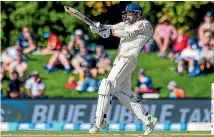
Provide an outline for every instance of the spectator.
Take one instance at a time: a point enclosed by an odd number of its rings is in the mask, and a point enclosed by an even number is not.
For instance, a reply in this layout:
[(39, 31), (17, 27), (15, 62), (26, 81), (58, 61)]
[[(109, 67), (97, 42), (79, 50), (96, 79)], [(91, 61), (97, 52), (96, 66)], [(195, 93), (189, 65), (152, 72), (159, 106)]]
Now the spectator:
[(184, 65), (187, 64), (188, 66), (188, 70), (190, 74), (190, 76), (195, 76), (199, 74), (199, 71), (198, 62), (200, 59), (200, 53), (198, 49), (196, 44), (195, 44), (194, 40), (190, 39), (188, 40), (188, 44), (186, 48), (182, 51), (180, 56), (177, 61), (178, 63), (178, 72), (181, 73), (184, 71)]
[(153, 37), (151, 37), (146, 43), (142, 50), (142, 52), (147, 54), (153, 51), (156, 51), (157, 49), (155, 41)]
[(10, 63), (17, 59), (21, 54), (21, 47), (18, 45), (14, 45), (14, 46), (6, 48), (7, 49), (3, 50), (3, 52), (1, 56), (1, 62), (3, 63), (2, 66), (4, 69), (4, 70), (8, 71)]
[(204, 46), (209, 44), (211, 40), (212, 37), (212, 33), (209, 31), (204, 31), (203, 37), (200, 39), (199, 40), (198, 44), (200, 48), (200, 49), (204, 48)]
[(96, 53), (95, 57), (96, 61), (96, 65), (98, 69), (98, 71), (100, 74), (104, 74), (105, 72), (109, 72), (111, 68), (111, 64), (112, 64), (110, 55), (106, 53), (104, 53), (104, 47), (102, 46), (97, 46), (96, 49)]
[(205, 46), (204, 47), (201, 52), (201, 57), (202, 59), (200, 64), (200, 68), (202, 72), (207, 73), (213, 72), (214, 60), (214, 50), (210, 48), (212, 47), (208, 45), (207, 45)]
[(26, 54), (31, 52), (35, 50), (36, 48), (36, 42), (34, 36), (32, 35), (27, 27), (25, 27), (22, 29), (22, 33), (21, 33), (16, 41), (16, 44), (20, 46), (21, 46), (22, 50), (23, 48), (23, 53), (24, 53)]
[(157, 90), (153, 89), (153, 86), (151, 77), (147, 76), (144, 69), (142, 68), (141, 68), (138, 73), (137, 86), (135, 89), (136, 93), (140, 93), (157, 92)]
[(44, 83), (40, 77), (39, 78), (38, 71), (37, 73), (36, 71), (32, 73), (30, 78), (26, 81), (25, 86), (26, 90), (27, 88), (28, 96), (31, 98), (38, 98), (43, 99), (41, 98), (46, 98), (48, 97), (44, 95), (45, 84)]
[(204, 18), (204, 22), (200, 24), (202, 25), (199, 26), (199, 31), (198, 29), (199, 35), (199, 39), (203, 39), (204, 35), (205, 30), (206, 31), (209, 31), (213, 33), (214, 33), (214, 27), (213, 16), (211, 11), (209, 11), (205, 14)]
[(183, 89), (178, 87), (177, 86), (177, 82), (173, 80), (171, 81), (170, 81), (167, 87), (170, 91), (169, 98), (174, 99), (180, 99), (185, 98), (185, 93)]
[(77, 87), (76, 89), (79, 91), (83, 92), (85, 91), (89, 92), (93, 92), (97, 90), (98, 90), (99, 86), (99, 81), (98, 83), (97, 79), (94, 78), (87, 68), (84, 68), (84, 73), (85, 73), (84, 75), (85, 77), (83, 81), (81, 82), (80, 83)]
[(166, 55), (166, 52), (170, 44), (173, 43), (173, 42), (176, 38), (177, 37), (177, 33), (175, 27), (171, 24), (170, 23), (167, 16), (165, 14), (159, 21), (159, 23), (155, 29), (154, 34), (154, 38), (160, 51), (158, 55), (158, 56), (163, 57), (167, 56)]
[(9, 68), (9, 72), (11, 73), (15, 71), (18, 73), (19, 77), (19, 78), (23, 78), (24, 74), (26, 71), (28, 66), (26, 62), (23, 61), (21, 56), (18, 56), (15, 61), (14, 60), (11, 64), (10, 62)]
[(75, 82), (75, 77), (74, 76), (70, 76), (68, 79), (68, 81), (65, 86), (65, 89), (76, 89), (77, 85), (78, 85), (76, 81)]
[(74, 55), (78, 53), (80, 49), (85, 48), (86, 48), (86, 40), (85, 40), (83, 31), (81, 29), (77, 29), (76, 31), (75, 29), (75, 33), (74, 37), (72, 34), (71, 39), (68, 45), (68, 50), (72, 53), (70, 54)]
[(48, 43), (47, 41), (47, 47), (43, 49), (42, 50), (40, 54), (45, 55), (53, 54), (61, 50), (62, 46), (62, 43), (57, 35), (51, 32), (50, 33), (46, 33), (44, 34), (44, 38), (47, 39)]
[(21, 84), (21, 82), (18, 78), (18, 74), (17, 72), (13, 72), (11, 78), (11, 79), (8, 85), (7, 90), (9, 98), (23, 98), (25, 97), (24, 93), (24, 89)]
[(92, 56), (88, 53), (88, 50), (84, 47), (83, 46), (80, 50), (80, 53), (75, 56), (72, 60), (72, 62), (71, 62), (75, 70), (74, 71), (75, 74), (79, 74), (81, 71), (82, 73), (82, 71), (84, 67), (87, 68), (91, 68), (95, 67), (93, 65), (93, 60)]
[(50, 59), (48, 63), (44, 68), (47, 73), (48, 73), (57, 69), (56, 66), (63, 65), (64, 69), (64, 70), (66, 73), (70, 72), (71, 68), (70, 63), (69, 64), (71, 57), (72, 56), (68, 53), (70, 52), (68, 51), (66, 46), (64, 46), (61, 51), (53, 54)]
[(176, 39), (174, 44), (173, 45), (173, 51), (171, 54), (170, 52), (168, 56), (172, 61), (175, 57), (176, 59), (180, 54), (182, 50), (186, 48), (187, 44), (187, 42), (189, 38), (185, 32), (181, 29), (179, 29), (178, 32), (178, 37)]

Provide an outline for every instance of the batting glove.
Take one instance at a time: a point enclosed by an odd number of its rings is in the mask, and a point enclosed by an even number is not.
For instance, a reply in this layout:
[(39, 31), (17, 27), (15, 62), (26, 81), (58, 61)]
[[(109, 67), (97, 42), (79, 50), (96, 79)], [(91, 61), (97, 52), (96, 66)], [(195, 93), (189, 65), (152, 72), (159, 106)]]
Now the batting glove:
[(98, 23), (94, 23), (94, 26), (90, 26), (90, 30), (94, 33), (99, 33), (100, 31), (100, 26), (101, 26), (100, 22), (96, 22)]
[(111, 33), (110, 29), (107, 28), (103, 25), (99, 23), (101, 22), (96, 22), (98, 23), (94, 23), (94, 26), (90, 26), (90, 30), (94, 33), (96, 33), (102, 37), (103, 38), (108, 38), (111, 34)]

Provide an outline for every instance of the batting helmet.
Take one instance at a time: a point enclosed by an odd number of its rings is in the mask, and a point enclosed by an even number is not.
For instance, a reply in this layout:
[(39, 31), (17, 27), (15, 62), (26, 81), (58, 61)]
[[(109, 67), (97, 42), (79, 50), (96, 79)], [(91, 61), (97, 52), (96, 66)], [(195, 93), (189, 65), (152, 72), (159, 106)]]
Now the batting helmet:
[(132, 4), (128, 4), (125, 10), (126, 11), (121, 12), (123, 13), (132, 12), (136, 12), (141, 14), (139, 15), (142, 15), (143, 9), (141, 8), (142, 7), (137, 4), (133, 3)]

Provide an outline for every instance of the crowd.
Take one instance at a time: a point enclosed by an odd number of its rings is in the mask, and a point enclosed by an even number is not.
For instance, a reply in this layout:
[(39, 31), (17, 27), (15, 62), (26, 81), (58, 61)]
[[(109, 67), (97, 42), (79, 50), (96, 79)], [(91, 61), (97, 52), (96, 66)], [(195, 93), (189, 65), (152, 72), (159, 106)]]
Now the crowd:
[[(204, 75), (214, 72), (214, 26), (213, 13), (209, 11), (204, 15), (204, 21), (200, 25), (197, 31), (197, 38), (192, 38), (188, 36), (188, 32), (185, 32), (183, 28), (177, 28), (171, 24), (169, 19), (165, 14), (159, 21), (154, 30), (154, 34), (153, 39), (150, 39), (146, 44), (143, 50), (144, 53), (149, 53), (158, 50), (157, 57), (165, 58), (173, 61), (177, 64), (177, 68), (173, 68), (170, 70), (177, 72), (182, 75), (186, 69), (190, 77), (196, 77), (194, 76)], [(151, 77), (147, 76), (144, 69), (140, 69), (137, 82), (137, 88), (135, 89), (136, 93), (140, 94), (144, 93), (144, 97), (155, 98), (159, 97), (158, 89), (153, 88)], [(167, 87), (170, 91), (169, 98), (186, 98), (185, 92), (183, 89), (177, 86), (177, 81), (171, 80)]]
[[(64, 87), (67, 89), (75, 89), (81, 92), (90, 92), (97, 91), (100, 81), (98, 78), (98, 74), (103, 74), (111, 70), (112, 62), (111, 55), (110, 55), (104, 51), (104, 47), (101, 45), (97, 45), (93, 49), (88, 43), (88, 36), (84, 34), (81, 29), (77, 29), (71, 37), (69, 42), (67, 45), (63, 45), (58, 35), (57, 35), (52, 32), (44, 33), (44, 38), (47, 39), (47, 46), (43, 48), (38, 46), (34, 36), (27, 27), (24, 27), (21, 33), (15, 43), (15, 45), (4, 49), (1, 55), (1, 98), (47, 98), (44, 93), (45, 91), (45, 84), (42, 79), (36, 71), (32, 72), (30, 76), (26, 76), (26, 72), (28, 67), (28, 62), (31, 61), (29, 57), (30, 54), (41, 55), (51, 55), (49, 60), (44, 67), (44, 71), (47, 73), (52, 73), (61, 69), (62, 69), (67, 73), (73, 72), (72, 73)], [(3, 94), (2, 80), (6, 80), (10, 79), (7, 86), (7, 95)], [(79, 75), (79, 79), (76, 81), (74, 74)]]
[(159, 24), (155, 27), (154, 34), (154, 42), (147, 43), (147, 46), (144, 52), (148, 52), (154, 49), (155, 44), (159, 51), (157, 56), (167, 58), (176, 62), (177, 64), (177, 68), (173, 71), (176, 71), (181, 74), (183, 74), (184, 70), (187, 68), (190, 77), (194, 77), (200, 75), (208, 73), (213, 72), (214, 68), (214, 28), (213, 13), (209, 11), (204, 17), (204, 20), (199, 27), (198, 30), (197, 38), (192, 38), (188, 36), (188, 32), (185, 32), (183, 28), (180, 28), (176, 29), (170, 22), (166, 14), (159, 20)]
[[(45, 72), (50, 74), (61, 69), (66, 73), (72, 74), (63, 88), (70, 89), (75, 89), (81, 92), (90, 92), (97, 91), (100, 81), (98, 78), (99, 74), (104, 74), (110, 71), (112, 64), (112, 56), (105, 52), (103, 45), (96, 45), (96, 48), (92, 48), (88, 42), (89, 38), (81, 29), (77, 29), (71, 37), (67, 45), (63, 45), (58, 35), (52, 32), (44, 33), (44, 38), (47, 39), (47, 46), (43, 48), (38, 46), (34, 36), (27, 27), (24, 27), (14, 45), (3, 50), (1, 54), (1, 97), (14, 98), (48, 98), (45, 95), (45, 84), (42, 79), (36, 71), (32, 72), (30, 76), (26, 76), (26, 73), (30, 59), (27, 57), (31, 54), (42, 55), (51, 55), (49, 60), (45, 66), (43, 66)], [(214, 68), (214, 24), (212, 12), (207, 12), (204, 18), (204, 22), (202, 22), (198, 29), (198, 36), (196, 40), (188, 36), (188, 32), (186, 32), (181, 28), (177, 28), (171, 24), (166, 14), (161, 18), (154, 30), (154, 37), (147, 42), (143, 50), (144, 53), (148, 53), (153, 51), (158, 50), (158, 57), (162, 57), (176, 62), (178, 67), (172, 70), (175, 71), (182, 75), (186, 68), (190, 77), (194, 77), (200, 75), (213, 72)], [(159, 96), (158, 89), (153, 87), (152, 78), (146, 75), (145, 69), (141, 68), (138, 74), (137, 84), (135, 90), (136, 94), (144, 94), (145, 98), (146, 96), (158, 98)], [(169, 98), (185, 98), (185, 93), (183, 89), (177, 86), (177, 82), (173, 80), (169, 82), (167, 87), (170, 91)], [(2, 80), (9, 79), (9, 82), (7, 86), (7, 95), (3, 95)], [(74, 76), (78, 74), (78, 79)]]

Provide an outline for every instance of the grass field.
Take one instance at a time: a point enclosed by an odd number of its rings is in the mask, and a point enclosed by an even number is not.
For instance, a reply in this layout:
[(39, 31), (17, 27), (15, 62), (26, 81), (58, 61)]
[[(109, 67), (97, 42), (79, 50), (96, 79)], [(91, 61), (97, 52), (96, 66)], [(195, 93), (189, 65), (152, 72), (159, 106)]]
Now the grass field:
[[(90, 134), (86, 131), (81, 132), (65, 131), (22, 131), (8, 132), (4, 131), (0, 133), (2, 137), (13, 137), (17, 136), (34, 137), (102, 137), (100, 136), (109, 137), (141, 137), (143, 136), (143, 132), (134, 132), (136, 131), (130, 132), (108, 132), (102, 132), (98, 134)], [(210, 132), (201, 131), (195, 132), (186, 132), (170, 131), (166, 132), (168, 131), (162, 132), (164, 131), (154, 131), (148, 136), (151, 137), (211, 137)]]
[[(208, 98), (210, 98), (211, 94), (210, 90), (211, 84), (214, 80), (214, 73), (209, 75), (196, 77), (190, 79), (186, 73), (181, 77), (178, 73), (170, 71), (170, 67), (175, 67), (176, 65), (175, 63), (166, 59), (161, 59), (156, 56), (156, 53), (155, 53), (145, 55), (141, 54), (138, 60), (138, 65), (132, 77), (133, 85), (133, 89), (136, 85), (137, 76), (137, 72), (140, 67), (144, 67), (148, 75), (152, 77), (154, 88), (161, 88), (160, 93), (161, 97), (168, 97), (170, 91), (167, 89), (167, 85), (170, 80), (176, 80), (179, 86), (183, 88), (186, 91), (187, 97)], [(70, 98), (93, 98), (97, 97), (97, 92), (91, 93), (80, 93), (75, 90), (68, 90), (63, 88), (69, 76), (74, 75), (71, 73), (66, 74), (63, 70), (46, 74), (43, 68), (43, 65), (47, 64), (48, 60), (49, 60), (50, 56), (45, 56), (31, 55), (28, 64), (29, 69), (28, 70), (28, 75), (34, 70), (38, 71), (46, 84), (46, 89), (45, 93), (50, 97), (54, 97), (61, 98), (59, 97)], [(110, 50), (107, 52), (111, 53), (114, 58), (116, 54), (116, 50)], [(99, 76), (101, 78), (107, 76), (107, 74)], [(76, 74), (77, 79), (78, 81), (78, 77)]]

